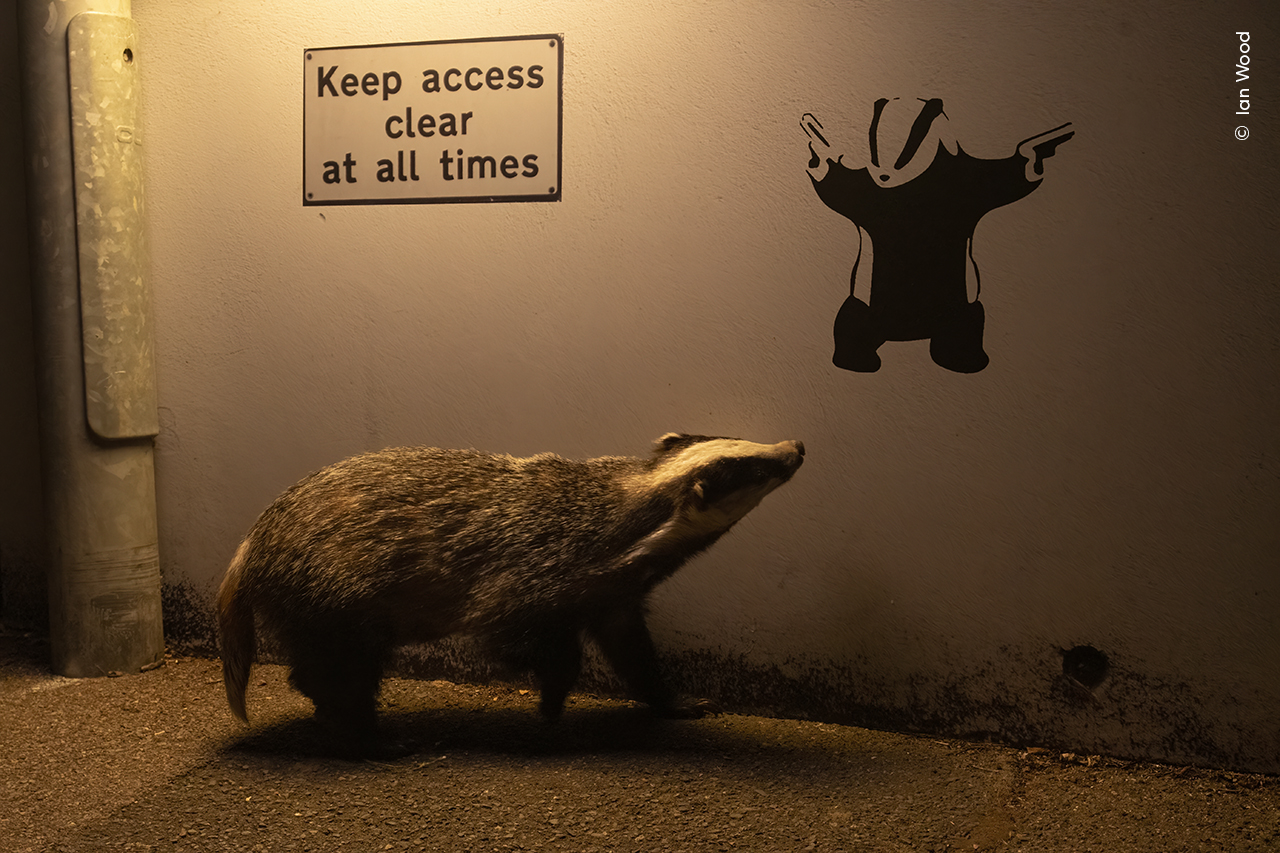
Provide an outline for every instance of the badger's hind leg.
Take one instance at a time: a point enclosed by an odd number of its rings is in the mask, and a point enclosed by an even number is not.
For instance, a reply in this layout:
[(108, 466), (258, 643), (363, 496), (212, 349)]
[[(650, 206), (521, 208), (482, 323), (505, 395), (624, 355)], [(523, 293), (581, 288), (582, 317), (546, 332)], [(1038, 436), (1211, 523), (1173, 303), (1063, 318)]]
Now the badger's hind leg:
[(695, 719), (718, 710), (707, 700), (679, 701), (662, 676), (656, 649), (646, 624), (643, 603), (607, 611), (590, 622), (587, 627), (588, 634), (596, 643), (608, 663), (627, 687), (634, 698), (648, 705), (659, 716), (674, 718)]
[(391, 639), (350, 624), (313, 625), (309, 630), (292, 632), (286, 641), (291, 684), (313, 702), (317, 719), (333, 731), (343, 751), (360, 753), (380, 751), (377, 733), (377, 702), (381, 681), (392, 646)]

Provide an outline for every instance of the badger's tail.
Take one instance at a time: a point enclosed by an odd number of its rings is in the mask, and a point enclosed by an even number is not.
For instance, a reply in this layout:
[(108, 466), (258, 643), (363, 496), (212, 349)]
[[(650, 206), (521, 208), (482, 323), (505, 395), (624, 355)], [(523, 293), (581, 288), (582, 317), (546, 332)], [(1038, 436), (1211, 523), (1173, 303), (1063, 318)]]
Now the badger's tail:
[(245, 700), (247, 684), (255, 649), (255, 634), (253, 609), (240, 589), (243, 566), (248, 545), (247, 540), (240, 545), (227, 571), (219, 590), (218, 603), (224, 683), (227, 699), (233, 715), (244, 724), (248, 722)]

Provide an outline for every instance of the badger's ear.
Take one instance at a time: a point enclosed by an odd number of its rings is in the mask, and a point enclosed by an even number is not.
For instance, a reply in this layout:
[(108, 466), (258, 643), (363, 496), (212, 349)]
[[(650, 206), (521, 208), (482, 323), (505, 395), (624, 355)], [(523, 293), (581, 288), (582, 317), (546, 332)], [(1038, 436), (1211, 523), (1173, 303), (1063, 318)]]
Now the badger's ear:
[(655, 441), (654, 448), (655, 452), (660, 453), (667, 452), (683, 443), (689, 437), (685, 434), (673, 432), (669, 432), (660, 437)]

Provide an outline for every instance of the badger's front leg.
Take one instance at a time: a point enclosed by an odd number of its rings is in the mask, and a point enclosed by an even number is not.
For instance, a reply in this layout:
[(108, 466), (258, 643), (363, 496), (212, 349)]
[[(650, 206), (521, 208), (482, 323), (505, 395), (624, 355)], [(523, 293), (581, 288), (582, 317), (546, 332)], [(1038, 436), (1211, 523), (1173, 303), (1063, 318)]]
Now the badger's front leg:
[(710, 702), (703, 700), (689, 702), (679, 701), (662, 677), (655, 647), (645, 621), (643, 603), (634, 606), (620, 608), (607, 612), (588, 624), (587, 632), (597, 644), (606, 660), (627, 687), (634, 698), (647, 704), (657, 715), (671, 718), (694, 719), (716, 710)]
[(539, 711), (550, 722), (556, 722), (562, 714), (566, 697), (580, 674), (582, 650), (577, 628), (561, 627), (543, 633), (538, 639), (528, 662), (539, 684), (540, 696)]

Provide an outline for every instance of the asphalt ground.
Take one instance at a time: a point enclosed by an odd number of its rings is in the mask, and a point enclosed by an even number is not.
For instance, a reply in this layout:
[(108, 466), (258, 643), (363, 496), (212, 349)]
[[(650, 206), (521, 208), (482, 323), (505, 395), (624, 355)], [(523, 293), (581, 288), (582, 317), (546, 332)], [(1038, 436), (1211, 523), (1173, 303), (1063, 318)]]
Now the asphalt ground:
[(1280, 781), (1277, 777), (1144, 763), (867, 730), (854, 727), (726, 714), (693, 721), (656, 720), (631, 703), (574, 693), (559, 724), (548, 726), (536, 714), (536, 693), (510, 686), (388, 679), (382, 696), (388, 733), (417, 743), (411, 755), (388, 761), (351, 761), (334, 756), (326, 733), (312, 722), (309, 703), (289, 688), (281, 666), (257, 666), (250, 681), (250, 727), (236, 724), (225, 707), (218, 660), (173, 658), (146, 674), (79, 680), (52, 676), (41, 638), (0, 631), (0, 851), (490, 851), (1051, 851), (1055, 852), (1280, 851)]

